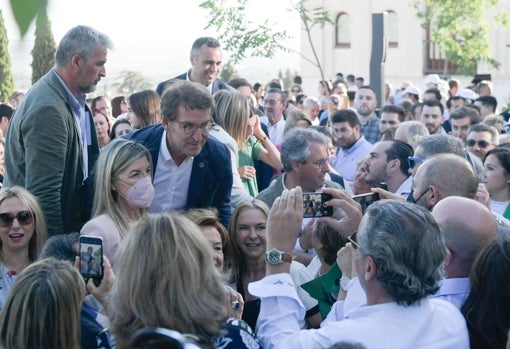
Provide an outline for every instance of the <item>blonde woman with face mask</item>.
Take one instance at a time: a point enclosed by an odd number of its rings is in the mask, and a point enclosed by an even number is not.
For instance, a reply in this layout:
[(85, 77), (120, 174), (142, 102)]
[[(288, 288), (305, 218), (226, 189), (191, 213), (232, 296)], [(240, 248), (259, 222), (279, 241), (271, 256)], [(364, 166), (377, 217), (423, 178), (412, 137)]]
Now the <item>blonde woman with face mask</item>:
[(123, 139), (117, 139), (107, 145), (101, 153), (96, 168), (94, 202), (92, 219), (83, 226), (80, 234), (98, 236), (103, 238), (103, 250), (107, 258), (114, 264), (114, 256), (120, 242), (129, 232), (131, 228), (140, 218), (146, 214), (154, 196), (154, 189), (152, 185), (152, 166), (150, 153), (144, 146), (136, 142)]

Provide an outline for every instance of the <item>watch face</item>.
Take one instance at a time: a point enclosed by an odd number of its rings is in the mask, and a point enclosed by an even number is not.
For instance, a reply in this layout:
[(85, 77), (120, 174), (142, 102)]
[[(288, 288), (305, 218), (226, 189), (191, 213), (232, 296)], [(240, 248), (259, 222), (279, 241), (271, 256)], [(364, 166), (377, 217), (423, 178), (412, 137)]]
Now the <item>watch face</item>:
[(282, 262), (282, 254), (280, 251), (276, 250), (272, 250), (267, 253), (267, 261), (271, 264), (278, 264)]

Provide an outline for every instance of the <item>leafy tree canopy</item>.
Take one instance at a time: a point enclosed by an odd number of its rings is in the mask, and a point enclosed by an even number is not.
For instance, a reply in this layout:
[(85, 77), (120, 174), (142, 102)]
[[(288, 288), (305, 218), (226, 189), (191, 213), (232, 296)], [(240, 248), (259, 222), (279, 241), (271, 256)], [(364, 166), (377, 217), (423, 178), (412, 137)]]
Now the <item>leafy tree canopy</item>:
[(498, 13), (488, 21), (488, 13), (498, 5), (499, 0), (415, 0), (413, 4), (424, 28), (430, 27), (431, 39), (440, 46), (448, 60), (462, 67), (465, 73), (472, 74), (476, 67), (476, 63), (482, 61), (487, 62), (497, 69), (501, 64), (493, 58), (490, 48), (488, 33), (489, 29), (501, 25), (509, 25), (508, 13)]

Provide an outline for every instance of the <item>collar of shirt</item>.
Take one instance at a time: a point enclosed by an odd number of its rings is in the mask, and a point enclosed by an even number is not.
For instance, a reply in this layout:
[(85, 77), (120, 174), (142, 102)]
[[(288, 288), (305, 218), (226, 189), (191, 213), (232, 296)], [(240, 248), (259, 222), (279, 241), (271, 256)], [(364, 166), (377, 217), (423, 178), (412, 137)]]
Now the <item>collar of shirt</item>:
[(395, 192), (395, 194), (401, 195), (403, 197), (407, 199), (411, 191), (412, 187), (412, 180), (413, 180), (411, 175), (410, 175), (405, 179), (407, 180), (403, 181), (399, 187)]
[(343, 153), (344, 155), (348, 155), (356, 151), (362, 144), (365, 140), (365, 138), (362, 134), (360, 137), (352, 147), (348, 149), (343, 148), (339, 148), (339, 152)]
[(465, 294), (469, 293), (470, 289), (470, 281), (468, 277), (463, 278), (448, 278), (441, 280), (439, 289), (434, 296), (438, 296), (456, 294)]
[(279, 121), (274, 124), (271, 124), (268, 117), (266, 115), (267, 121), (267, 126), (270, 128), (277, 128), (284, 127), (285, 125), (285, 120), (283, 116), (283, 114)]
[(85, 94), (81, 94), (77, 97), (73, 95), (65, 83), (55, 70), (56, 69), (52, 69), (53, 72), (61, 83), (65, 90), (72, 108), (75, 115), (80, 116), (80, 113), (81, 109), (85, 109), (86, 96)]

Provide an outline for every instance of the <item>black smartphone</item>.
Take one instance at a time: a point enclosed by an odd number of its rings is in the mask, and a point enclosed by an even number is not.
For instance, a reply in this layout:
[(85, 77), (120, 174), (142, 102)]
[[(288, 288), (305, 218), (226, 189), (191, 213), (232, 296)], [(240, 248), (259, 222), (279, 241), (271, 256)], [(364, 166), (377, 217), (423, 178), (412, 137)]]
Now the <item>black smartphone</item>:
[(90, 279), (92, 279), (97, 288), (103, 279), (103, 241), (101, 237), (94, 236), (80, 235), (80, 271), (86, 283)]
[(323, 193), (318, 193), (312, 192), (310, 193), (303, 193), (303, 218), (313, 218), (331, 216), (333, 215), (333, 206), (326, 206), (324, 203), (332, 199), (332, 195)]
[(378, 193), (376, 193), (370, 192), (372, 193), (368, 193), (352, 196), (353, 199), (359, 203), (360, 203), (363, 214), (365, 212), (369, 205), (376, 201), (380, 200), (380, 197)]

